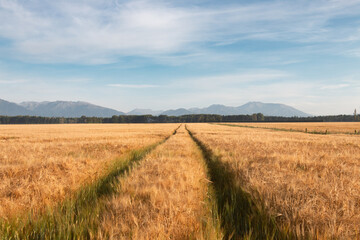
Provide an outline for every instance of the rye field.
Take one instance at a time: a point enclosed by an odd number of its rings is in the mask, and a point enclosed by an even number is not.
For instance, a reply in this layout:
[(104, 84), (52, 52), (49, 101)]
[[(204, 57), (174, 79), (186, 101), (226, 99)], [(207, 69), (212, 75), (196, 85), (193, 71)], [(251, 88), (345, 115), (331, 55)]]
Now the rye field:
[(360, 145), (360, 123), (191, 123), (187, 124), (90, 124), (38, 125), (0, 125), (0, 239), (360, 239)]

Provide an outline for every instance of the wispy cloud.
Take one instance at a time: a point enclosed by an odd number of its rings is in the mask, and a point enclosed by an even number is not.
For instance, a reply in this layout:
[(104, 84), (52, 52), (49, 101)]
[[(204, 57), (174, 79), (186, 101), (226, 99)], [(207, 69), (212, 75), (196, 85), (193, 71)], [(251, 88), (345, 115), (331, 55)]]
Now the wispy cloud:
[(109, 84), (106, 86), (110, 87), (125, 88), (136, 88), (134, 89), (141, 88), (156, 88), (161, 86), (155, 85), (141, 84), (135, 85), (137, 84)]
[(314, 1), (308, 2), (298, 1), (294, 2), (284, 1), (267, 2), (252, 4), (238, 4), (224, 5), (220, 7), (200, 7), (193, 4), (189, 5), (178, 5), (174, 2), (142, 0), (122, 1), (111, 1), (99, 0), (75, 2), (68, 0), (63, 1), (35, 0), (30, 2), (24, 1), (0, 0), (0, 37), (11, 40), (15, 56), (23, 60), (43, 62), (65, 62), (85, 64), (101, 64), (115, 62), (122, 56), (138, 56), (154, 58), (184, 52), (191, 55), (195, 49), (199, 49), (205, 43), (216, 45), (226, 45), (246, 39), (279, 40), (284, 41), (303, 42), (356, 41), (360, 39), (360, 33), (355, 31), (351, 24), (347, 27), (343, 27), (339, 35), (339, 29), (331, 25), (331, 20), (338, 17), (358, 15), (360, 8), (360, 2), (355, 0), (343, 1)]
[(346, 54), (352, 56), (356, 57), (360, 57), (360, 48), (355, 48), (357, 49), (353, 49), (346, 51)]

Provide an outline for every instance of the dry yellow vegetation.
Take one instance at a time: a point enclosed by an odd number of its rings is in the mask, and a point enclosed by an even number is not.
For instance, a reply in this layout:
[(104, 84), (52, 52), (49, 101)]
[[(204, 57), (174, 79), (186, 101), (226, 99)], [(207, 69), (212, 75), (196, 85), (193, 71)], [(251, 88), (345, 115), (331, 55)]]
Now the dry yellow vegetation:
[(209, 181), (206, 175), (206, 168), (200, 151), (182, 126), (177, 133), (166, 142), (159, 146), (144, 159), (141, 164), (132, 170), (128, 177), (120, 179), (119, 194), (108, 201), (102, 225), (102, 235), (114, 239), (178, 239), (201, 238), (214, 239), (218, 237), (217, 228), (213, 226), (211, 216), (209, 212), (211, 208), (207, 202), (208, 187)]
[[(290, 226), (291, 230), (300, 237), (310, 233), (313, 237), (326, 238), (354, 239), (359, 238), (360, 222), (360, 139), (358, 135), (320, 135), (292, 132), (275, 131), (260, 129), (235, 127), (211, 124), (191, 124), (187, 127), (205, 144), (228, 165), (231, 170), (236, 175), (238, 183), (255, 197), (259, 196), (259, 200), (263, 201), (270, 213), (274, 215), (279, 223)], [(334, 128), (340, 131), (346, 124), (331, 124)], [(299, 127), (303, 128), (310, 125), (297, 123)], [(328, 128), (328, 124), (321, 126)]]
[[(80, 239), (92, 237), (116, 239), (219, 239), (225, 236), (237, 239), (256, 237), (287, 239), (287, 227), (276, 229), (266, 223), (274, 223), (266, 214), (270, 213), (281, 226), (287, 226), (298, 237), (353, 239), (360, 238), (360, 136), (340, 133), (352, 133), (352, 128), (359, 128), (357, 123), (247, 123), (240, 127), (227, 124), (187, 124), (191, 137), (183, 126), (171, 135), (178, 124), (105, 124), (49, 125), (0, 125), (0, 218), (2, 222), (0, 233), (15, 239), (51, 238), (73, 236)], [(32, 218), (30, 222), (19, 222), (6, 221), (30, 211), (37, 213), (80, 192), (77, 203), (64, 201), (64, 206), (39, 218)], [(315, 131), (328, 131), (335, 134), (324, 135), (285, 131), (275, 131), (270, 128)], [(250, 198), (265, 205), (258, 213)], [(252, 195), (238, 191), (240, 186)], [(147, 150), (133, 151), (151, 145)]]
[(104, 173), (113, 160), (134, 149), (155, 143), (170, 135), (177, 125), (171, 124), (101, 124), (70, 125), (0, 125), (0, 218), (7, 219), (29, 211), (36, 212), (62, 200), (81, 186), (94, 180)]
[(360, 133), (360, 122), (310, 122), (308, 123), (230, 123), (242, 126), (248, 126), (264, 128), (272, 128), (290, 130), (300, 131), (315, 132), (323, 133), (327, 131), (327, 133), (349, 133), (353, 134), (356, 133)]

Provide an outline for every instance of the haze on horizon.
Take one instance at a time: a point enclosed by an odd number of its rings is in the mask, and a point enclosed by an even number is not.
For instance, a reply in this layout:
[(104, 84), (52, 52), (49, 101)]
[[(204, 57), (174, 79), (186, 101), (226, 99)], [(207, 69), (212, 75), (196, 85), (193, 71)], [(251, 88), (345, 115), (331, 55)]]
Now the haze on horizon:
[(126, 112), (136, 108), (166, 109), (204, 107), (214, 104), (238, 106), (250, 101), (281, 103), (286, 104), (313, 115), (352, 114), (354, 109), (360, 107), (360, 0), (270, 1), (207, 1), (203, 0), (185, 1), (139, 0), (130, 1), (98, 0), (81, 1), (19, 0), (0, 0), (0, 98), (13, 102), (34, 101), (85, 101)]

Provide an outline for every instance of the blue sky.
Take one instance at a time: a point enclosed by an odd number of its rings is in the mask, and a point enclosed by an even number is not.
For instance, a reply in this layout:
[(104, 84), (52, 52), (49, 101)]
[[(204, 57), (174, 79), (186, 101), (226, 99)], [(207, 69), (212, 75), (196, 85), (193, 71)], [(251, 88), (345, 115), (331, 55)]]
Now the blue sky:
[(86, 0), (77, 1), (65, 0), (54, 1), (48, 0), (0, 0), (0, 98), (13, 102), (68, 100), (89, 102), (123, 111), (129, 111), (136, 108), (166, 109), (184, 107), (205, 107), (212, 104), (223, 104), (231, 106), (238, 106), (250, 101), (274, 102), (287, 104), (312, 114), (351, 114), (355, 108), (360, 108), (360, 0), (267, 1), (163, 1), (142, 0), (138, 1)]

